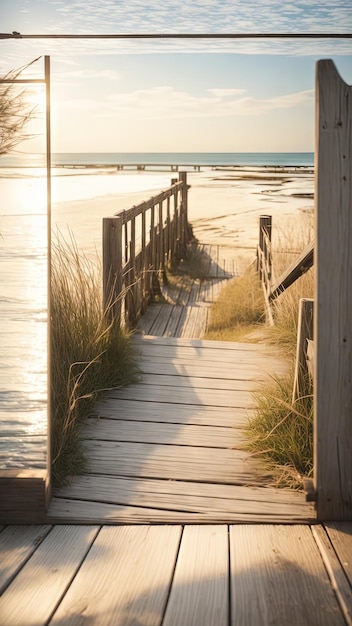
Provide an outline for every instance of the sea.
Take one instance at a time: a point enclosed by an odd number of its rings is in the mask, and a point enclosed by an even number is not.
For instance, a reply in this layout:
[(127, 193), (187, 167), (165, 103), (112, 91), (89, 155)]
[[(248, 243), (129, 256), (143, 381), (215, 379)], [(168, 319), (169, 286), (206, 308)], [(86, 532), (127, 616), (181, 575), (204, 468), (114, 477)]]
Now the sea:
[[(46, 462), (46, 448), (48, 389), (49, 385), (47, 364), (48, 328), (47, 320), (48, 230), (45, 155), (17, 153), (0, 157), (0, 401), (0, 468), (43, 468)], [(98, 240), (102, 215), (92, 213), (91, 205), (83, 203), (98, 198), (131, 198), (131, 207), (136, 193), (145, 193), (147, 199), (155, 191), (168, 187), (172, 176), (170, 165), (203, 177), (213, 169), (230, 171), (237, 168), (252, 172), (284, 167), (289, 171), (302, 171), (314, 168), (314, 154), (310, 152), (267, 153), (52, 153), (52, 203), (51, 230), (70, 228), (83, 249), (91, 252), (92, 242)]]

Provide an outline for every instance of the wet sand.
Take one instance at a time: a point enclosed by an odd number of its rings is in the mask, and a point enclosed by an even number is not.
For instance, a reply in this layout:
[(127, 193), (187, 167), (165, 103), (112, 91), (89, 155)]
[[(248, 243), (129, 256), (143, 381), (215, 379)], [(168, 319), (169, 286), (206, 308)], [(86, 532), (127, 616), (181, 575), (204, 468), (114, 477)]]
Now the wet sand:
[[(288, 222), (302, 213), (313, 209), (314, 174), (311, 168), (301, 168), (297, 171), (282, 169), (244, 167), (220, 170), (208, 170), (201, 172), (189, 172), (187, 178), (190, 185), (188, 204), (189, 220), (193, 227), (194, 234), (202, 243), (219, 244), (231, 255), (250, 261), (254, 256), (258, 238), (258, 224), (260, 215), (273, 215), (273, 234), (283, 230)], [(53, 216), (53, 228), (58, 227), (62, 233), (69, 227), (72, 231), (79, 246), (89, 251), (95, 250), (100, 251), (101, 245), (101, 219), (136, 205), (161, 191), (160, 187), (143, 191), (115, 194), (87, 200), (67, 201), (54, 205)], [(165, 188), (169, 187), (171, 180), (170, 173), (165, 173)]]

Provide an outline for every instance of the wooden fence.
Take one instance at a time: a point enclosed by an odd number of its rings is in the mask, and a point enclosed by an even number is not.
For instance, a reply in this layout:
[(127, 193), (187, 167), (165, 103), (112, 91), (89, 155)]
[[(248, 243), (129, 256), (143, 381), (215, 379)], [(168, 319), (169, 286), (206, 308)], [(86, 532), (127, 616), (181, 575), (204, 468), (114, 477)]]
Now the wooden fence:
[(178, 181), (174, 179), (168, 189), (140, 204), (103, 220), (103, 306), (109, 321), (119, 324), (127, 324), (132, 327), (136, 322), (158, 290), (160, 274), (165, 270), (166, 264), (173, 259), (182, 257), (191, 236), (188, 220), (187, 194), (188, 189), (186, 172), (180, 172)]
[[(314, 259), (314, 242), (311, 242), (280, 276), (277, 280), (273, 272), (272, 225), (272, 216), (260, 216), (259, 225), (259, 243), (257, 249), (257, 270), (262, 284), (266, 306), (268, 322), (274, 326), (274, 317), (272, 309), (273, 302), (302, 275), (312, 267)], [(294, 384), (292, 402), (295, 402), (298, 398), (313, 392), (310, 383), (313, 376), (312, 365), (314, 359), (314, 351), (312, 351), (313, 339), (313, 322), (314, 300), (306, 298), (301, 298), (299, 304), (297, 343)]]
[[(306, 327), (298, 341), (297, 354), (304, 352), (304, 358), (314, 379), (314, 494), (318, 520), (352, 520), (352, 265), (351, 243), (352, 233), (352, 88), (342, 80), (332, 60), (322, 60), (316, 64), (316, 131), (315, 154), (315, 241), (310, 244), (286, 271), (275, 281), (272, 272), (271, 230), (268, 224), (268, 216), (262, 216), (260, 228), (260, 243), (258, 247), (257, 266), (262, 281), (269, 315), (271, 303), (303, 273), (314, 263), (316, 272), (314, 310), (311, 301), (301, 304), (300, 315), (300, 328)], [(314, 320), (314, 345), (310, 336), (313, 316)], [(294, 393), (300, 393), (301, 382), (297, 381)]]

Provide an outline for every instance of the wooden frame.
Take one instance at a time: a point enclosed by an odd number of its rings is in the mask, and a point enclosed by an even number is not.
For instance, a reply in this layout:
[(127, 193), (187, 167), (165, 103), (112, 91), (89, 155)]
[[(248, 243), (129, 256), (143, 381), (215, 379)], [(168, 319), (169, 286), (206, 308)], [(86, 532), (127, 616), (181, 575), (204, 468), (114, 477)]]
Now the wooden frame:
[(0, 522), (15, 523), (32, 523), (44, 521), (51, 494), (51, 432), (50, 393), (50, 300), (51, 278), (51, 126), (50, 113), (51, 109), (50, 92), (50, 56), (44, 56), (44, 79), (16, 79), (10, 80), (2, 79), (0, 83), (45, 84), (45, 99), (46, 111), (45, 118), (46, 140), (46, 163), (47, 197), (47, 291), (48, 295), (47, 300), (47, 447), (46, 470), (32, 468), (0, 470)]
[(331, 60), (321, 60), (316, 65), (316, 182), (315, 187), (316, 209), (316, 262), (315, 351), (315, 428), (314, 473), (317, 496), (317, 514), (319, 520), (352, 520), (352, 252), (352, 88), (342, 80)]

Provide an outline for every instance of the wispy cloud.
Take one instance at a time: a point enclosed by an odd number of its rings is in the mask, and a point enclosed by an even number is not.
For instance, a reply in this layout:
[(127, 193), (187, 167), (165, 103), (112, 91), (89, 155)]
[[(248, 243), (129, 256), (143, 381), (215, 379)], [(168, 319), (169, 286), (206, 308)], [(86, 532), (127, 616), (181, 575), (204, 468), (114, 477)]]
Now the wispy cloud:
[(120, 120), (124, 118), (136, 120), (142, 119), (146, 120), (151, 119), (209, 118), (235, 116), (253, 116), (264, 115), (270, 111), (283, 109), (296, 108), (302, 105), (313, 103), (313, 91), (309, 90), (262, 99), (245, 94), (245, 90), (231, 90), (209, 89), (209, 95), (197, 96), (184, 91), (177, 90), (170, 86), (160, 86), (155, 88), (111, 95), (103, 100), (89, 99), (81, 99), (71, 100), (62, 106), (71, 111), (78, 110), (87, 114), (104, 118), (111, 117)]
[[(275, 0), (190, 0), (175, 0), (108, 0), (52, 0), (31, 0), (30, 4), (22, 0), (23, 6), (16, 13), (11, 0), (1, 0), (4, 6), (2, 30), (38, 33), (114, 34), (141, 33), (267, 33), (283, 32), (324, 33), (352, 32), (352, 13), (350, 0), (303, 0), (298, 3)], [(177, 51), (214, 52), (218, 51), (256, 53), (271, 52), (275, 54), (318, 54), (323, 46), (326, 53), (347, 54), (352, 53), (352, 44), (350, 40), (337, 41), (295, 40), (198, 41), (188, 40), (142, 42), (130, 40), (110, 41), (71, 41), (68, 49), (67, 43), (57, 42), (46, 43), (47, 50), (62, 55), (71, 53), (82, 54), (115, 54), (121, 52), (136, 53), (156, 51), (160, 52)], [(27, 42), (29, 47), (34, 44)]]

